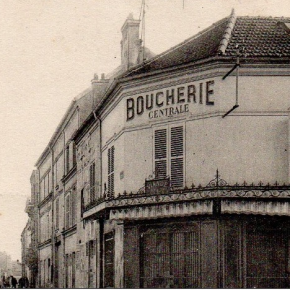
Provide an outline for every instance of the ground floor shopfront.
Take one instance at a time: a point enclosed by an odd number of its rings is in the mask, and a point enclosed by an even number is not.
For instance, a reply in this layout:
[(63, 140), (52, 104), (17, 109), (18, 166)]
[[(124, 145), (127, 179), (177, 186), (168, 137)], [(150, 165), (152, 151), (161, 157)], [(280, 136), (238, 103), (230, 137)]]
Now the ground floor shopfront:
[(94, 256), (88, 250), (84, 259), (88, 265), (95, 265), (96, 271), (86, 272), (90, 276), (94, 273), (95, 277), (86, 277), (94, 283), (88, 283), (89, 287), (143, 288), (290, 288), (290, 187), (283, 185), (265, 186), (261, 184), (256, 186), (238, 185), (233, 186), (219, 185), (216, 181), (204, 188), (195, 188), (173, 191), (155, 191), (151, 192), (141, 191), (136, 195), (129, 194), (117, 197), (108, 197), (99, 204), (84, 212), (84, 229), (93, 222), (97, 225)]
[(124, 225), (124, 277), (125, 287), (148, 288), (238, 288), (284, 288), (290, 286), (288, 245), (289, 237), (289, 220), (284, 218), (253, 216), (242, 216), (228, 215), (221, 217), (193, 217), (133, 222), (129, 222)]

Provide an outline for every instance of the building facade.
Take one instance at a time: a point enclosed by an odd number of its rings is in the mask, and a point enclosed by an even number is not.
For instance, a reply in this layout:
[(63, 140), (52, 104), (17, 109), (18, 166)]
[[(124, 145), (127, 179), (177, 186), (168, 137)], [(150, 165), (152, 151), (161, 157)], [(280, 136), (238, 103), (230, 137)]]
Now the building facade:
[(38, 223), (39, 286), (48, 287), (50, 283), (56, 287), (71, 288), (125, 287), (130, 288), (258, 288), (262, 287), (281, 288), (289, 287), (289, 239), (290, 192), (289, 179), (289, 121), (290, 49), (289, 18), (237, 17), (234, 13), (166, 52), (154, 57), (148, 53), (146, 60), (140, 63), (140, 48), (138, 34), (139, 22), (129, 17), (122, 28), (122, 64), (110, 77), (92, 80), (92, 87), (72, 104), (36, 165), (39, 176)]

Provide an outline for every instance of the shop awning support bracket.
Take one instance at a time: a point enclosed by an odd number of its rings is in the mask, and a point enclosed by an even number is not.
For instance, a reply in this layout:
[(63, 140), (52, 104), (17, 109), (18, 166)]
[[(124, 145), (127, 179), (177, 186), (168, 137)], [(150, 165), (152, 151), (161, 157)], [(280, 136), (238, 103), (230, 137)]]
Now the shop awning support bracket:
[(239, 59), (239, 55), (238, 53), (236, 63), (233, 67), (227, 74), (223, 76), (222, 80), (225, 80), (235, 69), (236, 71), (236, 102), (234, 106), (227, 112), (221, 117), (224, 118), (228, 115), (233, 111), (239, 107), (238, 100), (238, 87), (239, 71), (240, 63)]

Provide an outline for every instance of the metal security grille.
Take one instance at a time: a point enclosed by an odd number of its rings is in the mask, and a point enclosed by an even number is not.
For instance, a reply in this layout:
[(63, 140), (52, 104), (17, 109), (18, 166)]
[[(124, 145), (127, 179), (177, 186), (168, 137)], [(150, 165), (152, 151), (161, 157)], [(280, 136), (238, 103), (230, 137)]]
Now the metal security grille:
[(200, 273), (200, 264), (199, 249), (200, 245), (199, 230), (198, 224), (192, 224), (194, 225), (184, 227), (180, 226), (164, 228), (152, 228), (141, 234), (141, 288), (196, 288), (200, 287), (199, 279)]
[(249, 232), (247, 233), (246, 248), (246, 259), (247, 263), (246, 280), (246, 288), (289, 288), (288, 276), (286, 272), (287, 264), (287, 248), (285, 236), (281, 231), (271, 230), (273, 231), (265, 231)]

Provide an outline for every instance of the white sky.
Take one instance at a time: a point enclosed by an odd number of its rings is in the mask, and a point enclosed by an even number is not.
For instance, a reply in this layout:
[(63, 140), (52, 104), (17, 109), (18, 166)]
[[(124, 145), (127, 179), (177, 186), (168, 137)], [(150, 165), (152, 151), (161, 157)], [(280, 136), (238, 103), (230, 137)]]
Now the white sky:
[[(1, 136), (0, 157), (0, 199), (0, 251), (6, 251), (15, 259), (21, 259), (20, 236), (28, 217), (24, 212), (26, 198), (30, 195), (30, 186), (29, 179), (35, 163), (45, 147), (72, 99), (89, 86), (94, 74), (108, 73), (120, 64), (120, 53), (121, 27), (129, 13), (133, 12), (134, 17), (138, 19), (142, 0), (31, 0), (0, 0), (0, 111), (0, 132)], [(233, 7), (237, 14), (243, 16), (290, 16), (290, 1), (261, 0), (185, 0), (185, 6), (183, 10), (183, 0), (146, 0), (146, 46), (156, 53), (160, 53), (207, 27), (222, 18), (229, 15)]]

